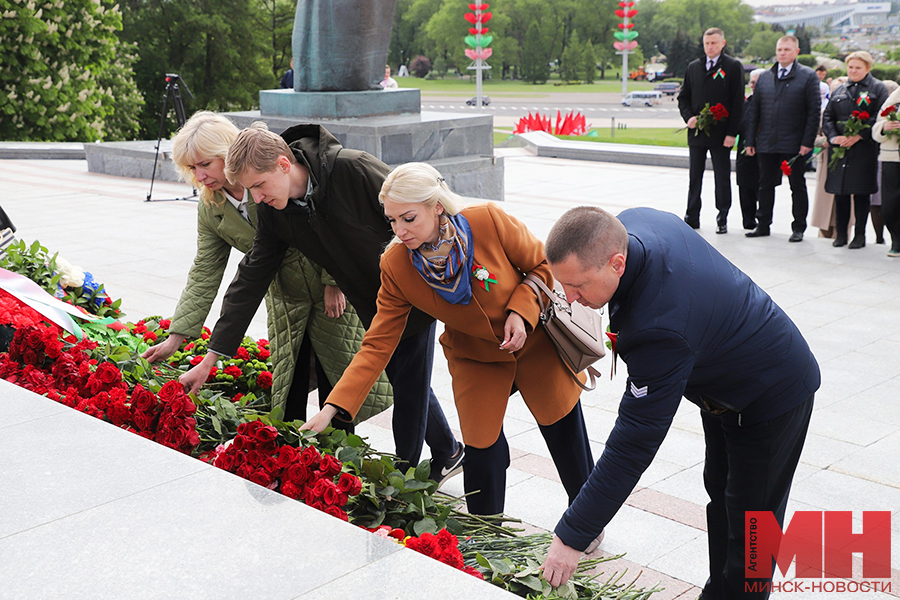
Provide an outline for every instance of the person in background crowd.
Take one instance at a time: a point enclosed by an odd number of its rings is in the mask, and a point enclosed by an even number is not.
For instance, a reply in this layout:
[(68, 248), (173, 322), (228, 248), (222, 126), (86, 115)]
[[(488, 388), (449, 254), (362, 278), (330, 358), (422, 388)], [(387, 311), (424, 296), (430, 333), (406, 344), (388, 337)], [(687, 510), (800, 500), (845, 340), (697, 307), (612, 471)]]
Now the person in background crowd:
[(391, 69), (389, 65), (385, 65), (385, 70), (384, 79), (379, 83), (383, 89), (396, 89), (399, 87), (397, 81), (391, 77)]
[[(835, 232), (834, 196), (824, 190), (827, 177), (828, 154), (827, 150), (829, 145), (826, 135), (822, 132), (820, 119), (820, 127), (814, 146), (820, 150), (815, 154), (816, 168), (816, 185), (813, 205), (810, 217), (810, 224), (819, 229), (819, 237), (833, 239)], [(847, 81), (847, 76), (842, 76), (833, 80), (830, 86), (831, 94), (841, 85)]]
[(410, 310), (415, 306), (443, 321), (445, 331), (440, 340), (448, 363), (466, 451), (463, 473), (468, 512), (476, 514), (498, 514), (504, 511), (506, 471), (510, 463), (509, 447), (503, 431), (503, 420), (511, 391), (517, 388), (537, 422), (571, 503), (590, 474), (593, 461), (579, 399), (581, 392), (540, 323), (540, 307), (535, 293), (522, 280), (532, 273), (550, 287), (553, 282), (544, 254), (543, 245), (522, 223), (491, 202), (460, 208), (462, 199), (451, 191), (437, 169), (425, 163), (407, 163), (396, 168), (385, 180), (379, 197), (396, 236), (382, 256), (378, 310), (360, 351), (330, 397), (328, 405), (305, 426), (319, 430), (341, 411), (353, 415), (377, 372), (385, 366), (398, 342)]
[[(882, 197), (883, 187), (879, 186), (879, 190), (872, 194), (870, 198), (870, 214), (871, 220), (876, 236), (876, 244), (885, 244), (884, 232), (885, 224), (882, 208)], [(885, 86), (889, 95), (900, 86), (896, 81), (890, 80), (881, 81)], [(883, 164), (879, 153), (877, 181), (883, 182)], [(873, 140), (878, 141), (874, 135), (874, 124), (873, 127)]]
[[(223, 115), (207, 111), (194, 113), (172, 140), (172, 158), (181, 177), (199, 190), (197, 252), (169, 328), (169, 337), (144, 352), (143, 357), (151, 362), (168, 359), (186, 339), (198, 337), (218, 291), (232, 247), (245, 254), (251, 248), (257, 219), (256, 208), (244, 186), (229, 183), (223, 173), (228, 148), (238, 134), (238, 128)], [(284, 421), (306, 420), (311, 351), (315, 351), (320, 405), (328, 397), (332, 382), (337, 381), (360, 346), (364, 330), (354, 308), (346, 304), (344, 297), (328, 274), (295, 250), (286, 254), (266, 295), (267, 318), (273, 365), (272, 408), (282, 408)], [(385, 409), (391, 405), (390, 387), (383, 373), (366, 403), (363, 420)]]
[(756, 156), (750, 156), (744, 151), (747, 137), (747, 121), (746, 116), (749, 111), (749, 107), (753, 100), (753, 91), (760, 75), (765, 72), (765, 69), (755, 69), (750, 74), (749, 79), (750, 95), (745, 99), (744, 108), (745, 117), (742, 122), (737, 147), (736, 170), (736, 180), (739, 190), (740, 205), (742, 216), (743, 228), (749, 230), (755, 229), (757, 225), (756, 214), (758, 208), (759, 170)]
[[(834, 247), (847, 245), (851, 250), (865, 247), (865, 230), (869, 212), (870, 195), (879, 189), (877, 176), (879, 145), (872, 137), (871, 125), (875, 124), (880, 108), (888, 97), (887, 88), (869, 73), (874, 61), (868, 52), (858, 51), (848, 55), (846, 59), (848, 82), (836, 88), (823, 114), (822, 128), (830, 143), (829, 156), (829, 166), (825, 187), (827, 192), (834, 194), (836, 217)], [(846, 123), (854, 111), (859, 111), (868, 117), (862, 120), (870, 126), (851, 136), (844, 135)], [(852, 195), (854, 200), (855, 230), (853, 239), (847, 244)], [(845, 155), (833, 164), (832, 157), (837, 147), (845, 148)]]
[(280, 89), (293, 89), (294, 86), (293, 81), (293, 77), (294, 73), (293, 68), (293, 58), (291, 58), (290, 64), (290, 68), (284, 73), (280, 81)]
[(779, 39), (776, 46), (777, 64), (760, 76), (754, 91), (755, 100), (748, 115), (747, 152), (750, 156), (758, 155), (760, 174), (759, 206), (756, 229), (746, 233), (747, 238), (769, 236), (775, 197), (775, 187), (780, 185), (782, 177), (781, 164), (785, 161), (792, 161), (791, 173), (788, 177), (792, 196), (792, 232), (789, 242), (801, 242), (807, 225), (806, 221), (809, 205), (807, 186), (804, 174), (808, 157), (813, 148), (821, 112), (821, 98), (818, 78), (813, 70), (796, 62), (799, 51), (799, 42), (795, 36), (787, 35)]
[[(730, 153), (740, 129), (744, 106), (744, 77), (742, 63), (723, 53), (726, 43), (724, 32), (718, 28), (709, 28), (703, 35), (705, 58), (692, 61), (688, 66), (678, 98), (679, 112), (686, 123), (690, 158), (688, 201), (684, 219), (694, 230), (700, 227), (701, 192), (707, 152), (711, 159), (715, 176), (716, 234), (727, 234), (727, 216), (731, 206), (731, 166)], [(707, 104), (711, 106), (722, 104), (729, 114), (723, 120), (711, 125), (707, 131), (701, 132), (697, 126), (698, 117)]]
[(893, 108), (893, 114), (897, 115), (900, 110), (900, 88), (893, 90), (880, 108), (877, 119), (872, 129), (872, 136), (875, 141), (880, 143), (880, 152), (879, 156), (882, 166), (881, 194), (882, 198), (882, 216), (891, 238), (891, 246), (887, 256), (894, 258), (900, 258), (900, 121), (889, 119), (885, 111)]
[(823, 111), (830, 96), (831, 89), (828, 83), (824, 82), (827, 75), (827, 68), (823, 65), (818, 65), (815, 70), (817, 76), (819, 80), (821, 103), (821, 108)]
[(763, 599), (769, 592), (746, 592), (745, 582), (766, 584), (766, 579), (745, 579), (745, 511), (771, 511), (781, 526), (792, 482), (806, 436), (821, 375), (815, 357), (795, 324), (762, 289), (675, 215), (647, 208), (626, 209), (616, 217), (597, 207), (579, 207), (566, 212), (551, 230), (546, 243), (547, 260), (555, 278), (562, 284), (568, 299), (596, 309), (608, 305), (611, 331), (617, 335), (613, 351), (627, 363), (628, 374), (615, 425), (587, 482), (559, 522), (543, 567), (543, 575), (553, 587), (565, 583), (574, 572), (581, 554), (617, 513), (655, 456), (684, 397), (699, 407), (706, 444), (704, 482), (710, 501), (707, 507), (709, 577), (700, 596), (703, 600)]

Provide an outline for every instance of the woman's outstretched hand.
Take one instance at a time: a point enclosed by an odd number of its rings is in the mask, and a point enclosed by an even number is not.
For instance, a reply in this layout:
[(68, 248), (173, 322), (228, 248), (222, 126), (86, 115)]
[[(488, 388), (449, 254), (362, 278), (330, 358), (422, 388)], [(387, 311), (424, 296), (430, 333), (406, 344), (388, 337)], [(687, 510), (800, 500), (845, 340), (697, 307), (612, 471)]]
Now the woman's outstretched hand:
[(186, 338), (186, 337), (179, 334), (169, 334), (166, 340), (159, 344), (153, 346), (143, 353), (141, 357), (152, 363), (167, 359), (175, 353)]
[(311, 430), (319, 433), (329, 426), (333, 417), (338, 413), (337, 409), (332, 405), (326, 404), (318, 413), (301, 426), (300, 430)]

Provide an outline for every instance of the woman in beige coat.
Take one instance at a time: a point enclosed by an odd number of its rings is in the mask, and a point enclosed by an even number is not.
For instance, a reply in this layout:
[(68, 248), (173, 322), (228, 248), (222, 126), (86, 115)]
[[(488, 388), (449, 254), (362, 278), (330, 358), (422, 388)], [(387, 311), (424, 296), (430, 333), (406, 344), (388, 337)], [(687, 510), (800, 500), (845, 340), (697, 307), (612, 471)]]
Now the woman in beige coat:
[[(882, 163), (882, 179), (881, 184), (882, 206), (882, 215), (885, 225), (891, 236), (891, 246), (887, 256), (894, 258), (900, 257), (900, 120), (896, 120), (900, 106), (900, 87), (891, 93), (881, 108), (876, 122), (873, 126), (872, 133), (873, 139), (881, 144), (879, 158)], [(891, 113), (892, 117), (885, 113)]]
[(521, 282), (529, 272), (553, 286), (542, 243), (520, 222), (492, 203), (472, 205), (460, 210), (459, 197), (452, 193), (436, 169), (422, 162), (398, 166), (385, 180), (379, 197), (396, 237), (381, 258), (382, 282), (378, 297), (378, 311), (361, 349), (333, 391), (325, 408), (307, 424), (319, 430), (336, 414), (354, 415), (378, 372), (383, 369), (401, 337), (408, 314), (414, 306), (446, 324), (441, 340), (453, 382), (453, 391), (466, 450), (463, 472), (469, 512), (494, 515), (503, 511), (509, 451), (502, 427), (509, 396), (517, 389), (540, 427), (571, 503), (591, 471), (593, 463), (579, 400), (581, 389), (571, 377), (539, 321), (539, 305), (533, 290)]

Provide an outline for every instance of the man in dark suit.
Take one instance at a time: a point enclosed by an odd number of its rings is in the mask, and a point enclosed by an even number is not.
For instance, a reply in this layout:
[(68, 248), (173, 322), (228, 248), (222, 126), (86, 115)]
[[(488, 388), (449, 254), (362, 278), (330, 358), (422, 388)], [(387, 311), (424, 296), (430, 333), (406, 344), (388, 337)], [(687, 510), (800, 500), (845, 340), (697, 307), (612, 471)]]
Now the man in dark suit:
[(616, 423), (589, 478), (558, 524), (544, 567), (544, 577), (556, 587), (571, 577), (580, 556), (619, 510), (660, 448), (683, 397), (700, 408), (706, 446), (704, 482), (710, 501), (707, 507), (709, 578), (700, 597), (705, 600), (763, 599), (769, 592), (745, 593), (745, 580), (759, 590), (768, 579), (745, 579), (745, 511), (770, 511), (782, 526), (786, 503), (807, 431), (820, 375), (818, 363), (797, 327), (779, 306), (747, 276), (674, 215), (647, 208), (628, 209), (616, 217), (596, 207), (579, 207), (565, 213), (551, 230), (544, 249), (554, 278), (562, 284), (568, 299), (597, 309), (608, 304), (611, 330), (616, 334), (612, 361), (620, 355), (629, 369)]
[[(723, 30), (711, 27), (703, 35), (705, 57), (689, 63), (678, 99), (680, 113), (687, 124), (690, 159), (689, 182), (687, 210), (684, 219), (693, 229), (700, 228), (700, 219), (702, 179), (705, 170), (707, 151), (711, 157), (715, 178), (716, 207), (718, 211), (716, 233), (722, 234), (727, 233), (727, 216), (732, 202), (730, 178), (731, 169), (730, 152), (736, 141), (743, 115), (744, 92), (743, 68), (741, 63), (723, 53), (726, 42)], [(721, 103), (728, 112), (728, 116), (712, 125), (704, 132), (698, 128), (698, 117), (707, 103), (711, 107)]]
[(746, 149), (749, 156), (757, 156), (760, 175), (759, 205), (756, 229), (746, 233), (747, 238), (769, 236), (775, 197), (775, 187), (781, 184), (782, 174), (781, 165), (783, 161), (792, 161), (790, 174), (788, 180), (791, 188), (793, 221), (790, 242), (801, 242), (806, 228), (809, 202), (806, 181), (804, 176), (807, 159), (811, 153), (819, 125), (821, 104), (819, 80), (814, 71), (796, 61), (799, 51), (799, 43), (796, 37), (788, 35), (779, 39), (776, 46), (776, 64), (760, 76), (754, 91), (754, 100), (748, 111)]
[(753, 70), (750, 74), (749, 83), (751, 95), (746, 98), (744, 105), (744, 118), (742, 122), (737, 147), (737, 155), (735, 168), (743, 226), (747, 230), (752, 230), (756, 228), (756, 215), (758, 208), (759, 178), (759, 169), (756, 156), (749, 156), (744, 150), (746, 146), (747, 132), (747, 116), (750, 110), (750, 106), (753, 101), (753, 91), (760, 75), (766, 71), (760, 68)]

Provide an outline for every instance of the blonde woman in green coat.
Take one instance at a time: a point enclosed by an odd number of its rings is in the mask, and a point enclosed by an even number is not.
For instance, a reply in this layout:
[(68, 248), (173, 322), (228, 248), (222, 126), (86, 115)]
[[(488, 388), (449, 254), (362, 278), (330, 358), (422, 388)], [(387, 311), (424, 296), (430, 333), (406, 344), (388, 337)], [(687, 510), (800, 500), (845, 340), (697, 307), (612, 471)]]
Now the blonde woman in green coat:
[[(198, 250), (169, 329), (168, 339), (144, 352), (144, 358), (152, 362), (166, 359), (176, 351), (184, 340), (198, 337), (218, 291), (232, 247), (245, 254), (251, 248), (255, 231), (255, 206), (242, 186), (230, 184), (224, 176), (224, 160), (229, 146), (239, 131), (225, 116), (202, 110), (191, 117), (173, 139), (173, 160), (182, 178), (200, 190), (201, 201), (198, 207)], [(266, 296), (267, 321), (273, 365), (272, 405), (285, 411), (285, 420), (306, 419), (306, 400), (309, 383), (309, 348), (316, 354), (320, 405), (324, 403), (333, 382), (337, 382), (360, 346), (365, 331), (355, 310), (346, 300), (329, 275), (294, 249), (288, 253)], [(383, 372), (378, 383), (366, 401), (367, 409), (355, 422), (361, 421), (387, 408), (392, 402), (392, 389)]]

